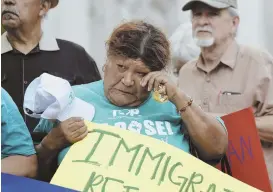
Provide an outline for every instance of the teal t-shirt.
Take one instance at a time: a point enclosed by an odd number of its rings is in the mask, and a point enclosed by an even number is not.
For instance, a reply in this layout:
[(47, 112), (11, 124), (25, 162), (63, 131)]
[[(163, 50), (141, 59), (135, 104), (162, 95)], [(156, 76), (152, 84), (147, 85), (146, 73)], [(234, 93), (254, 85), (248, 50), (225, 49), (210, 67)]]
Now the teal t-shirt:
[[(104, 94), (103, 81), (92, 82), (94, 83), (75, 86), (73, 88), (76, 97), (94, 105), (95, 109), (95, 115), (91, 122), (95, 123), (106, 124), (152, 137), (160, 140), (176, 147), (186, 152), (189, 152), (189, 146), (188, 141), (184, 139), (184, 135), (181, 131), (184, 126), (180, 116), (175, 107), (171, 102), (160, 103), (153, 99), (151, 95), (143, 104), (137, 107), (118, 107), (110, 103)], [(53, 124), (47, 120), (42, 119), (35, 129), (38, 132), (48, 132), (53, 128)], [(69, 148), (65, 148), (59, 155), (59, 163), (62, 161)]]
[(29, 131), (16, 105), (8, 93), (2, 88), (1, 91), (1, 150), (1, 159), (5, 158), (12, 155), (19, 155), (28, 156), (32, 155), (36, 153), (34, 147)]

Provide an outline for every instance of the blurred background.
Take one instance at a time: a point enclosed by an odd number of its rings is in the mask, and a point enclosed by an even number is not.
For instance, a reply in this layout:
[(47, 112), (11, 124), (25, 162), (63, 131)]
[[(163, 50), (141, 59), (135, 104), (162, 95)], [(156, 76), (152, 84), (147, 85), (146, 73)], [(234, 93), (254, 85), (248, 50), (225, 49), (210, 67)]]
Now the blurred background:
[[(124, 21), (135, 19), (142, 19), (151, 23), (161, 28), (169, 38), (179, 25), (190, 21), (189, 12), (182, 12), (181, 8), (187, 0), (76, 0), (60, 0), (59, 5), (50, 11), (44, 21), (43, 25), (43, 29), (51, 33), (56, 37), (72, 41), (83, 46), (86, 50), (95, 60), (101, 72), (102, 67), (105, 61), (105, 42), (109, 36), (114, 27)], [(273, 0), (238, 0), (239, 6), (239, 10), (241, 21), (237, 38), (238, 42), (268, 50), (273, 55), (273, 12), (271, 12), (273, 5)]]

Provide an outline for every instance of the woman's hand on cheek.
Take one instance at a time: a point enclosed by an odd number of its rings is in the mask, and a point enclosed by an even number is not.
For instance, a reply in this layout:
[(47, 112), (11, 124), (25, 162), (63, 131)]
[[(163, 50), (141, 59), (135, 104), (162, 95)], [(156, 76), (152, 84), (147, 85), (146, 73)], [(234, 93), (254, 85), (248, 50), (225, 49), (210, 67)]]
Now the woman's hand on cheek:
[[(162, 92), (163, 90), (163, 93), (165, 88), (165, 93), (168, 97), (169, 100), (172, 101), (172, 98), (177, 94), (178, 90), (177, 86), (176, 85), (166, 73), (159, 71), (155, 71), (157, 72), (151, 72), (144, 76), (140, 82), (141, 86), (143, 87), (147, 87), (147, 88), (148, 91), (157, 90)], [(159, 90), (160, 85), (166, 87)]]

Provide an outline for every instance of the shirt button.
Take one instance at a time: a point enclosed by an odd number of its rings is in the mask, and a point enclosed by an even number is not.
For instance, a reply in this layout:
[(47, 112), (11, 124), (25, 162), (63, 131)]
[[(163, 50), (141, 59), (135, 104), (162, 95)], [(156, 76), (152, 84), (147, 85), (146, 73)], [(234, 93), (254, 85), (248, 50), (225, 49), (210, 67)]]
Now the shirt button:
[(28, 81), (24, 81), (25, 86), (27, 83), (28, 85)]
[(209, 76), (206, 77), (206, 82), (210, 83), (209, 82), (211, 81)]

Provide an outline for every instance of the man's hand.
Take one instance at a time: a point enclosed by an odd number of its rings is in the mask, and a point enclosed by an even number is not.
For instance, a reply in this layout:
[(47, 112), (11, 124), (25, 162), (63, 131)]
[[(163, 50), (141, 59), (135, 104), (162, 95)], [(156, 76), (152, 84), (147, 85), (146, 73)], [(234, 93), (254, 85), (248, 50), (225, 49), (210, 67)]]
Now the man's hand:
[(256, 124), (260, 138), (263, 141), (267, 143), (273, 143), (273, 116), (271, 115), (266, 115), (268, 116), (257, 117), (255, 118)]
[(85, 124), (83, 118), (73, 117), (61, 123), (57, 126), (58, 127), (52, 129), (42, 142), (42, 145), (51, 150), (60, 150), (70, 145), (83, 139), (87, 136), (88, 132), (87, 126)]

